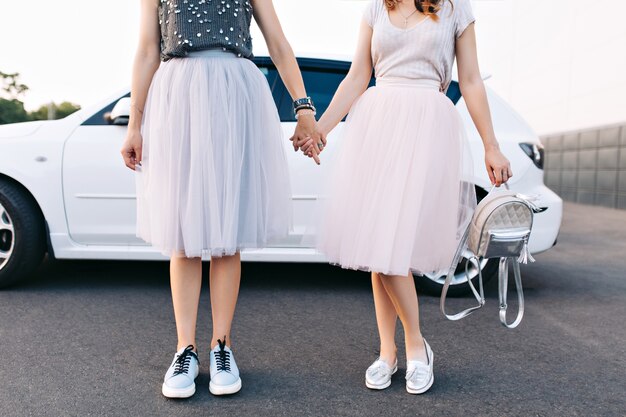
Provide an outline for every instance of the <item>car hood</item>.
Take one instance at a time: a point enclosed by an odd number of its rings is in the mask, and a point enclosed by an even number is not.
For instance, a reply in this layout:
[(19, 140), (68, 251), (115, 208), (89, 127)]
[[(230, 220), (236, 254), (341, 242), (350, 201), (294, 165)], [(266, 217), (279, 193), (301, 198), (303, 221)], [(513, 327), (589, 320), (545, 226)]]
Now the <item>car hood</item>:
[(27, 122), (8, 124), (4, 125), (0, 125), (0, 139), (9, 138), (25, 137), (33, 134), (47, 121), (35, 121), (31, 122)]

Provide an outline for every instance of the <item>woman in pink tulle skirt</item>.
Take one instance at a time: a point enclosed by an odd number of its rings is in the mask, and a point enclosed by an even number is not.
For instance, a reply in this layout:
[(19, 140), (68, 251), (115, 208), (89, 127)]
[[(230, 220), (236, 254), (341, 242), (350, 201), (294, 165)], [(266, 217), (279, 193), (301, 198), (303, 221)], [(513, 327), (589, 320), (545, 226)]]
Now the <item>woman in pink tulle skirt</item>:
[[(414, 395), (426, 392), (433, 383), (433, 353), (420, 331), (418, 303), (412, 272), (420, 274), (448, 270), (463, 230), (469, 221), (476, 203), (471, 177), (472, 164), (462, 122), (455, 107), (445, 94), (450, 83), (454, 58), (458, 61), (459, 81), (466, 104), (484, 143), (486, 168), (493, 183), (499, 185), (512, 176), (509, 162), (500, 151), (494, 133), (484, 86), (478, 69), (472, 9), (469, 0), (372, 0), (365, 12), (358, 45), (351, 70), (340, 86), (329, 108), (319, 121), (318, 132), (310, 140), (295, 142), (303, 151), (316, 158), (323, 148), (324, 139), (349, 111), (339, 152), (333, 170), (319, 234), (318, 247), (331, 263), (347, 268), (371, 271), (376, 315), (380, 339), (380, 357), (366, 370), (366, 385), (373, 389), (384, 389), (391, 384), (391, 375), (397, 371), (395, 327), (398, 316), (404, 327), (406, 346), (406, 390)], [(376, 76), (376, 86), (366, 90), (373, 68)]]

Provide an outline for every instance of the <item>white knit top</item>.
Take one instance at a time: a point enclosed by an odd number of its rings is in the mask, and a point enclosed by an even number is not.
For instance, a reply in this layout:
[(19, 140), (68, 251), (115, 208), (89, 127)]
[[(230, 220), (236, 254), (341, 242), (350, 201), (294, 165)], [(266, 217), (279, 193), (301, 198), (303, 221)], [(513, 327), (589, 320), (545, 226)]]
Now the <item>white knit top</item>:
[(406, 30), (393, 25), (383, 0), (372, 0), (364, 12), (364, 18), (373, 31), (371, 51), (376, 79), (420, 79), (433, 80), (441, 83), (442, 91), (446, 91), (451, 81), (452, 69), (455, 57), (455, 48), (456, 40), (474, 20), (470, 0), (452, 0), (453, 4), (448, 0), (444, 0), (436, 21), (431, 18), (427, 18)]

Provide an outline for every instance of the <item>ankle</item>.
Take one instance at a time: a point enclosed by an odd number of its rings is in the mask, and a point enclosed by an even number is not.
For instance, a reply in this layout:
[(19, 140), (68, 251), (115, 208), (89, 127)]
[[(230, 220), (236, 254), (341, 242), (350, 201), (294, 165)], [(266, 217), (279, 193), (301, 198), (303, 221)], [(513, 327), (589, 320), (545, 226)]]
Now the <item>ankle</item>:
[(396, 361), (397, 357), (397, 349), (394, 345), (394, 347), (385, 349), (381, 347), (379, 358), (385, 362), (391, 367), (393, 367)]
[(229, 335), (224, 336), (224, 335), (218, 337), (214, 336), (211, 341), (210, 344), (211, 350), (218, 346), (218, 340), (225, 342), (225, 346), (229, 348), (233, 347), (232, 346), (232, 340), (231, 340)]
[(419, 337), (412, 338), (411, 340), (406, 340), (406, 353), (407, 361), (412, 361), (416, 360), (424, 362), (427, 361), (426, 349), (424, 339), (420, 334)]
[(193, 352), (196, 353), (197, 353), (197, 346), (195, 341), (190, 341), (192, 342), (178, 342), (177, 347), (177, 351), (179, 351), (182, 349), (184, 349), (191, 345), (193, 346)]

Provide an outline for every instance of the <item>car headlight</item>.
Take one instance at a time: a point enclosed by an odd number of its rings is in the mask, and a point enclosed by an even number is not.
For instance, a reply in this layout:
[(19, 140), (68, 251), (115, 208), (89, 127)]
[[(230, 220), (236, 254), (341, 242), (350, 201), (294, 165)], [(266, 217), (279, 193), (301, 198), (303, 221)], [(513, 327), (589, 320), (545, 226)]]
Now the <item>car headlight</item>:
[(519, 145), (524, 152), (526, 154), (530, 157), (536, 167), (540, 169), (544, 169), (544, 149), (541, 144), (527, 143), (520, 143)]

